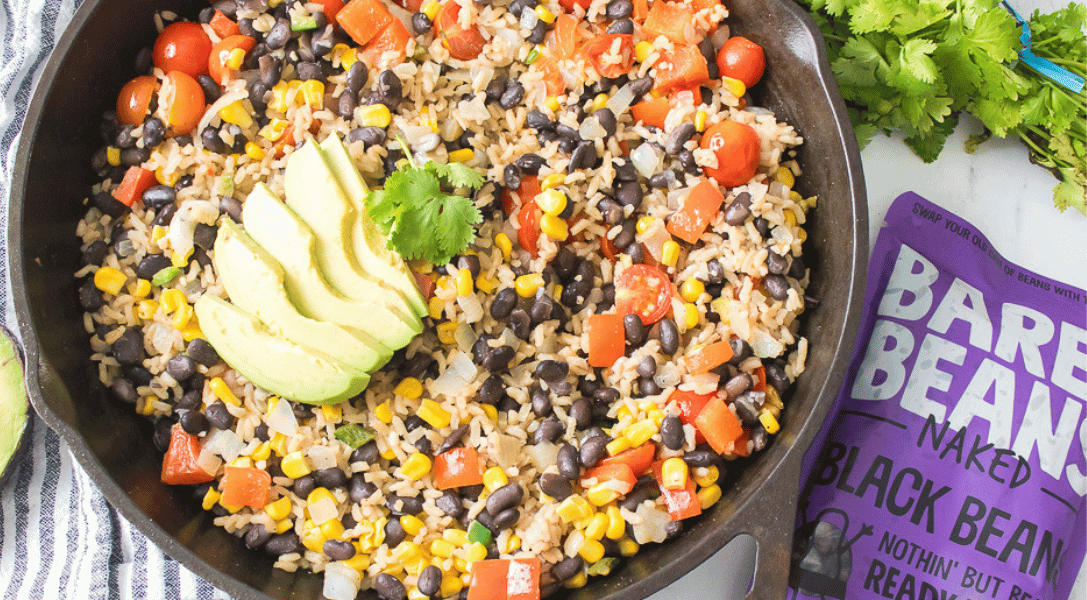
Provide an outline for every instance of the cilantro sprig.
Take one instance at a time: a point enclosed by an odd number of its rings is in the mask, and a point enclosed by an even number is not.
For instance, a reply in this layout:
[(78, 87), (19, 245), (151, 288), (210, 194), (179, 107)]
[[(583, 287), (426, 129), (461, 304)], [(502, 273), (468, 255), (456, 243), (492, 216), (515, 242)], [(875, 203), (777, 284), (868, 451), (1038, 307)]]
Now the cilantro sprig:
[(470, 198), (456, 193), (457, 189), (476, 190), (484, 184), (484, 176), (476, 170), (459, 163), (442, 164), (431, 161), (420, 167), (415, 161), (405, 141), (398, 137), (408, 159), (387, 178), (383, 189), (372, 192), (366, 202), (371, 218), (389, 240), (389, 247), (408, 259), (423, 258), (436, 265), (443, 265), (465, 250), (475, 237), (474, 225), (482, 222), (482, 215)]
[[(1087, 92), (1073, 93), (1018, 61), (1021, 28), (997, 0), (799, 0), (810, 9), (827, 42), (830, 61), (862, 147), (877, 133), (902, 133), (905, 143), (927, 163), (935, 160), (964, 111), (980, 120), (987, 132), (967, 140), (968, 153), (991, 136), (1021, 138), (1029, 147), (1032, 161), (1048, 169), (1063, 181), (1054, 190), (1054, 203), (1061, 212), (1070, 206), (1087, 215)], [(1087, 69), (1087, 38), (1082, 31), (1087, 13), (1083, 4), (1074, 4), (1045, 16), (1037, 12), (1029, 19), (1033, 52), (1083, 77)]]

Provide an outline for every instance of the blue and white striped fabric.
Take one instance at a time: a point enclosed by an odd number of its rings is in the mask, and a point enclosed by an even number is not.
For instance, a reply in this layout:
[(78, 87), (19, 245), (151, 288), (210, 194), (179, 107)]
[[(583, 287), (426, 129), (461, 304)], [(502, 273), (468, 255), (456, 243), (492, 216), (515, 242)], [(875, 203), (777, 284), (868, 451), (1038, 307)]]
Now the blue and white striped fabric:
[[(0, 491), (0, 597), (7, 600), (144, 599), (216, 600), (230, 598), (165, 555), (109, 506), (82, 468), (76, 463), (65, 444), (39, 420), (33, 418), (30, 433), (31, 445), (20, 466)], [(0, 236), (0, 288), (5, 292), (0, 308), (0, 321), (8, 322), (7, 316), (14, 314), (6, 267), (6, 225), (11, 179), (20, 129), (36, 79), (56, 41), (82, 0), (0, 0), (0, 97)]]

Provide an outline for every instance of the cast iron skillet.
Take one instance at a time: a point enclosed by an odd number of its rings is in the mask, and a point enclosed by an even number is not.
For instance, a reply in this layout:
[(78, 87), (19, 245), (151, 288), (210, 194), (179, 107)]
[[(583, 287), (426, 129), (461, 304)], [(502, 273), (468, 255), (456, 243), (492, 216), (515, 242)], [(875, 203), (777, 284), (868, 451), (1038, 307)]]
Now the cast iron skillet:
[[(207, 0), (182, 0), (182, 6), (150, 0), (88, 0), (82, 4), (51, 57), (29, 107), (18, 153), (9, 218), (9, 256), (19, 329), (26, 347), (26, 379), (34, 408), (58, 432), (111, 503), (140, 530), (175, 559), (230, 594), (241, 599), (320, 599), (322, 576), (275, 571), (269, 556), (246, 549), (240, 539), (213, 525), (211, 514), (201, 510), (189, 487), (160, 484), (161, 453), (152, 445), (150, 423), (108, 395), (97, 379), (77, 297), (80, 250), (75, 230), (95, 178), (88, 164), (101, 143), (98, 131), (102, 112), (112, 108), (119, 88), (134, 75), (133, 59), (139, 49), (154, 42), (153, 11), (167, 8), (193, 16)], [(768, 66), (758, 101), (797, 127), (806, 140), (798, 156), (805, 171), (800, 191), (820, 197), (816, 215), (808, 225), (807, 264), (814, 268), (810, 293), (822, 303), (805, 315), (810, 347), (807, 369), (793, 388), (781, 430), (766, 451), (742, 464), (729, 464), (725, 497), (675, 542), (642, 551), (615, 573), (565, 596), (573, 600), (632, 600), (645, 597), (682, 576), (741, 533), (753, 535), (758, 545), (757, 567), (751, 598), (784, 598), (798, 485), (799, 461), (829, 409), (849, 360), (863, 296), (868, 232), (865, 192), (856, 140), (826, 60), (822, 39), (807, 14), (788, 0), (731, 0), (729, 25), (766, 48)]]

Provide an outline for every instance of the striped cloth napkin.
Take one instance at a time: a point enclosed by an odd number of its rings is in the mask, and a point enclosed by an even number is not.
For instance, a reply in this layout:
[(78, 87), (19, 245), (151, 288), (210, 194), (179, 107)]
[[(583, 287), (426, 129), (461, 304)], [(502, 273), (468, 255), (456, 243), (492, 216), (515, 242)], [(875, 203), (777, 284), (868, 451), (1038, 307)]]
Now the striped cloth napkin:
[[(230, 598), (157, 549), (112, 507), (73, 458), (65, 443), (34, 416), (29, 434), (32, 443), (20, 466), (0, 491), (0, 597), (9, 600), (128, 599), (213, 600)], [(0, 9), (0, 95), (0, 256), (0, 289), (5, 291), (0, 307), (0, 321), (14, 324), (12, 297), (6, 269), (6, 223), (12, 172), (20, 130), (35, 82), (54, 45), (82, 0), (3, 0)]]

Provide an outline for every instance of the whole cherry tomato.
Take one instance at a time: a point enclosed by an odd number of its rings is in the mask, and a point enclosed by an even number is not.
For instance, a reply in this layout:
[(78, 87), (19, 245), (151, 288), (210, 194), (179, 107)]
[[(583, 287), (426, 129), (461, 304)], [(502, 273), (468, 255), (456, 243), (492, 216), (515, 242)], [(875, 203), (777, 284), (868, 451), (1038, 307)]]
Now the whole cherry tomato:
[(728, 120), (716, 124), (708, 128), (701, 139), (700, 148), (712, 150), (717, 159), (718, 167), (702, 167), (706, 175), (715, 179), (720, 185), (731, 188), (748, 182), (754, 175), (758, 167), (760, 158), (760, 141), (756, 132), (750, 126), (734, 121)]
[(759, 82), (765, 70), (765, 57), (763, 47), (741, 36), (734, 36), (727, 39), (718, 53), (716, 60), (720, 75), (740, 80), (749, 88)]
[(148, 75), (134, 78), (123, 86), (117, 99), (116, 110), (118, 119), (122, 124), (134, 126), (141, 124), (146, 117), (149, 109), (150, 102), (158, 86), (156, 79)]
[(205, 111), (206, 106), (204, 93), (199, 83), (192, 77), (181, 71), (172, 71), (166, 75), (166, 81), (160, 89), (159, 100), (159, 114), (165, 125), (169, 136), (185, 135), (192, 131), (199, 122)]
[(671, 301), (675, 293), (675, 289), (668, 275), (659, 269), (643, 264), (636, 264), (625, 269), (615, 278), (615, 304), (618, 314), (637, 314), (645, 325), (653, 324), (662, 318), (671, 307)]
[(154, 43), (152, 56), (155, 67), (167, 72), (172, 71), (180, 71), (193, 77), (207, 73), (208, 57), (212, 49), (212, 42), (200, 24), (191, 22), (176, 22), (164, 28)]
[(235, 35), (226, 38), (215, 44), (206, 60), (209, 76), (222, 87), (233, 75), (236, 70), (230, 67), (231, 55), (235, 49), (241, 49), (243, 54), (249, 52), (256, 44), (256, 39), (243, 35)]

